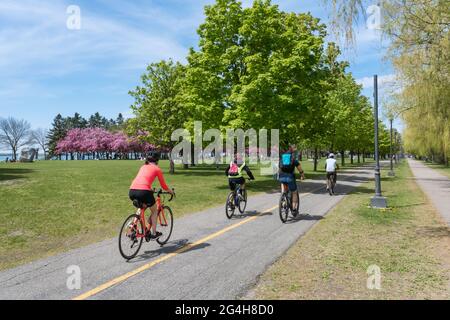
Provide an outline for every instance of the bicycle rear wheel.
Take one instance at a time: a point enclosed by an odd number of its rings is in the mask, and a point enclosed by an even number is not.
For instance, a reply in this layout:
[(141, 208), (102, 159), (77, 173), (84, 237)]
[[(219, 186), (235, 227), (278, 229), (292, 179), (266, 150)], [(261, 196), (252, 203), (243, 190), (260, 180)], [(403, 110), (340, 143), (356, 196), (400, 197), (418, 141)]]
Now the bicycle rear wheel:
[(283, 223), (286, 223), (288, 219), (289, 215), (289, 210), (290, 212), (289, 206), (289, 202), (286, 193), (283, 193), (280, 198), (279, 207), (279, 212), (280, 218)]
[[(300, 210), (300, 198), (298, 190), (296, 191), (297, 195), (297, 206), (296, 210), (292, 210), (292, 215), (295, 219), (299, 214)], [(292, 207), (293, 205), (293, 201), (291, 201)], [(292, 198), (292, 193), (291, 196)]]
[[(135, 257), (139, 251), (142, 245), (144, 232), (144, 228), (141, 222), (139, 215), (133, 214), (128, 217), (124, 222), (120, 231), (119, 236), (119, 251), (123, 258), (129, 260)], [(142, 237), (138, 237), (139, 234)]]
[(247, 204), (247, 192), (245, 188), (243, 191), (242, 189), (242, 196), (240, 198), (239, 204), (239, 208), (238, 208), (240, 213), (243, 214), (245, 211)]
[(331, 177), (329, 178), (328, 179), (328, 191), (330, 196), (332, 196), (333, 192), (333, 187), (334, 189), (333, 182), (333, 181)]
[(171, 236), (173, 229), (173, 216), (171, 208), (167, 206), (164, 206), (162, 211), (158, 216), (158, 228), (162, 235), (155, 241), (162, 246), (166, 244), (169, 240)]
[(234, 194), (232, 191), (228, 196), (227, 198), (226, 207), (226, 215), (228, 219), (231, 219), (233, 217), (235, 210), (235, 206), (234, 201), (235, 203)]

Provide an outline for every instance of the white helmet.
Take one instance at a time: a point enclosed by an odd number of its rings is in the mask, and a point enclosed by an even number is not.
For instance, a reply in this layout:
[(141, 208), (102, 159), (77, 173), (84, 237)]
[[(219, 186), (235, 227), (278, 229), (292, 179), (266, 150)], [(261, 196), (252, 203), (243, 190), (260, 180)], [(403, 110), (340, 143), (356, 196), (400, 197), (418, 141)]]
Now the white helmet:
[(328, 157), (330, 158), (334, 158), (336, 156), (332, 153), (330, 153)]

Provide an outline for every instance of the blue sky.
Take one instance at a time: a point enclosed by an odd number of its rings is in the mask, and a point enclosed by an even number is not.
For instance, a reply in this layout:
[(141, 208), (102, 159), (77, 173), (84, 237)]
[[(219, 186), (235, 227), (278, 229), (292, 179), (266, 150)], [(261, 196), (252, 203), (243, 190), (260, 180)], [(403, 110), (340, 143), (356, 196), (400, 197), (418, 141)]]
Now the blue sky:
[[(52, 120), (58, 112), (67, 117), (77, 111), (86, 117), (97, 111), (109, 118), (115, 118), (119, 112), (127, 115), (132, 101), (127, 92), (138, 84), (140, 76), (148, 63), (170, 58), (184, 62), (189, 48), (196, 45), (198, 38), (195, 30), (203, 20), (203, 5), (214, 3), (214, 0), (85, 0), (81, 1), (49, 0), (0, 0), (0, 117), (11, 116), (28, 120), (35, 127), (49, 128)], [(358, 81), (364, 84), (365, 95), (372, 96), (372, 75), (379, 74), (382, 81), (392, 78), (392, 68), (383, 61), (384, 47), (376, 31), (367, 29), (363, 21), (357, 28), (356, 47), (345, 52), (344, 58), (352, 63), (350, 70)], [(328, 10), (320, 0), (272, 0), (285, 11), (310, 12), (324, 21), (328, 21)], [(69, 15), (66, 11), (69, 5), (78, 5), (81, 10), (81, 30), (70, 30), (65, 26)], [(243, 0), (244, 5), (249, 6), (252, 0)], [(328, 40), (336, 40), (331, 35)]]

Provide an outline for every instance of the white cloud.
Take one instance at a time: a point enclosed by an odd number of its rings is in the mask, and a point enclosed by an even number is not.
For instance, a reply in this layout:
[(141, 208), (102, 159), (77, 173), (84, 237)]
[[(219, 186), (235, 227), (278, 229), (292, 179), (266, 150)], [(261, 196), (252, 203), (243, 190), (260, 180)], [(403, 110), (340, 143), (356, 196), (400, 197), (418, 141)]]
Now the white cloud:
[[(147, 24), (148, 16), (123, 16), (119, 19), (113, 15), (109, 16), (95, 12), (81, 6), (81, 30), (68, 30), (66, 26), (68, 3), (62, 0), (36, 2), (28, 0), (17, 1), (9, 0), (0, 0), (0, 7), (0, 94), (2, 104), (28, 96), (50, 98), (60, 94), (66, 89), (46, 86), (46, 80), (67, 79), (81, 71), (91, 74), (117, 77), (118, 73), (126, 76), (143, 71), (148, 63), (162, 59), (174, 58), (183, 62), (189, 49), (180, 44), (174, 33), (164, 34), (156, 26)], [(166, 27), (170, 24), (177, 25), (175, 20), (167, 20)], [(158, 19), (162, 21), (169, 17), (160, 14)], [(129, 19), (139, 19), (135, 25)], [(71, 84), (71, 89), (75, 86), (80, 84)]]
[(3, 0), (0, 5), (0, 17), (8, 22), (0, 32), (0, 69), (3, 76), (15, 76), (27, 74), (33, 76), (59, 76), (90, 67), (98, 61), (113, 63), (110, 68), (138, 68), (143, 69), (146, 63), (155, 60), (172, 57), (182, 60), (188, 49), (180, 45), (177, 40), (166, 35), (161, 35), (160, 30), (129, 26), (125, 22), (104, 17), (85, 10), (81, 6), (81, 17), (82, 25), (81, 30), (67, 30), (66, 25), (67, 14), (64, 2), (39, 2), (23, 1), (19, 2)]

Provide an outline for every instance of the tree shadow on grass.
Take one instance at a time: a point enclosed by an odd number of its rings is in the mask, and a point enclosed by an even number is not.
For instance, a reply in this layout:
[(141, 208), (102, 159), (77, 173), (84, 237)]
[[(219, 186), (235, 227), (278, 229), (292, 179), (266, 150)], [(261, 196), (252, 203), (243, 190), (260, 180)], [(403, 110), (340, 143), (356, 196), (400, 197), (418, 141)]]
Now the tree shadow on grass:
[(426, 227), (421, 227), (416, 230), (416, 232), (419, 236), (423, 236), (435, 238), (446, 238), (450, 237), (450, 228), (447, 226), (424, 226)]
[(0, 182), (28, 178), (27, 175), (35, 171), (31, 169), (17, 168), (0, 168)]
[[(136, 263), (149, 260), (150, 259), (155, 258), (164, 254), (169, 254), (174, 252), (178, 250), (191, 244), (188, 239), (182, 239), (170, 241), (165, 245), (161, 247), (156, 241), (152, 241), (151, 244), (159, 247), (155, 250), (148, 250), (134, 259), (127, 261), (129, 263)], [(203, 249), (211, 245), (208, 243), (203, 243), (190, 247), (179, 253), (185, 253), (190, 251)], [(143, 245), (144, 247), (145, 243), (145, 239)]]
[(401, 208), (405, 208), (418, 206), (426, 204), (424, 203), (426, 202), (422, 202), (418, 203), (414, 203), (401, 205), (388, 206), (393, 209)]

